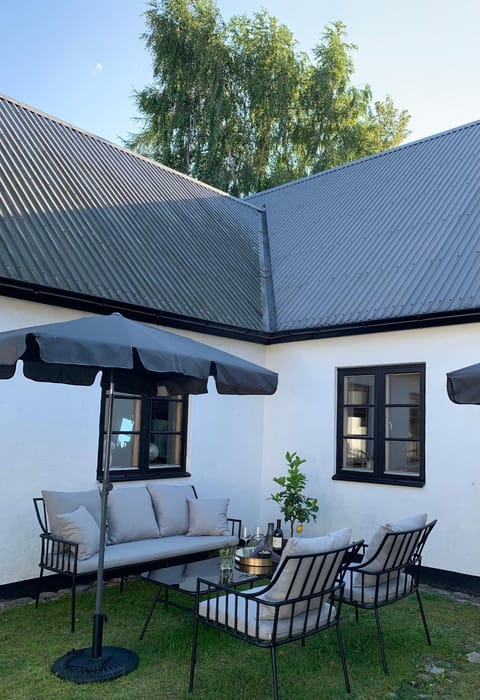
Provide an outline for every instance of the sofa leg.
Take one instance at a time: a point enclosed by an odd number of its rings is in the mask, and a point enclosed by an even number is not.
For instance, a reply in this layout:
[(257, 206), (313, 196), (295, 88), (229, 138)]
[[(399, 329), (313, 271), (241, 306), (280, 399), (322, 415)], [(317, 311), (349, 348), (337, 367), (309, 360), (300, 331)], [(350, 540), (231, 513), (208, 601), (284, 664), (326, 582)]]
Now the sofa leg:
[(43, 567), (40, 568), (40, 573), (38, 578), (37, 585), (35, 601), (35, 609), (38, 609), (39, 600), (42, 587), (43, 577)]

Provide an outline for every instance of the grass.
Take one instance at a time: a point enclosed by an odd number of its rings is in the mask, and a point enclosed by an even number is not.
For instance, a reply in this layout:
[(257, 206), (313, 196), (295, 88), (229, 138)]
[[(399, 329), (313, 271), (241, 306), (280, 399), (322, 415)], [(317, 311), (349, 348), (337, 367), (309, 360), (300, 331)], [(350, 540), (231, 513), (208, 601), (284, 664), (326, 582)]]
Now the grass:
[[(136, 652), (140, 660), (138, 668), (130, 674), (109, 682), (80, 685), (57, 678), (50, 670), (52, 662), (72, 649), (90, 647), (95, 596), (91, 590), (78, 595), (77, 630), (73, 635), (69, 632), (70, 599), (68, 595), (41, 603), (37, 612), (31, 603), (0, 612), (0, 699), (6, 700), (79, 700), (200, 699), (269, 700), (272, 696), (269, 651), (253, 647), (212, 629), (200, 628), (194, 693), (187, 693), (193, 617), (186, 611), (158, 606), (143, 640), (139, 640), (140, 631), (155, 590), (152, 585), (140, 580), (129, 580), (122, 595), (117, 586), (106, 586), (104, 597), (104, 609), (108, 617), (104, 632), (104, 645), (125, 647)], [(361, 611), (358, 625), (351, 609), (345, 606), (342, 627), (352, 688), (350, 697), (345, 691), (334, 629), (308, 639), (304, 648), (300, 643), (289, 644), (278, 651), (279, 697), (300, 700), (348, 698), (353, 700), (433, 698), (444, 700), (471, 700), (480, 697), (480, 665), (469, 661), (466, 654), (480, 651), (480, 607), (473, 604), (456, 602), (444, 595), (428, 592), (422, 595), (432, 638), (432, 647), (427, 645), (415, 597), (381, 610), (389, 672), (386, 676), (381, 668), (373, 612)]]

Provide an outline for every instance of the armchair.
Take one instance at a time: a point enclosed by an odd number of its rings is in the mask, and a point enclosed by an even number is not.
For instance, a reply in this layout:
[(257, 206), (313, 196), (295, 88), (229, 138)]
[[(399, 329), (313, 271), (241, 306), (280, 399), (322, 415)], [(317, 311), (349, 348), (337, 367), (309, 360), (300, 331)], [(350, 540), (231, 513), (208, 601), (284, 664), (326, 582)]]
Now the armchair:
[(426, 513), (401, 520), (395, 523), (382, 526), (377, 530), (369, 545), (364, 547), (365, 551), (362, 561), (358, 564), (351, 564), (345, 574), (345, 588), (343, 594), (343, 603), (354, 606), (358, 622), (358, 609), (372, 609), (374, 613), (383, 669), (386, 674), (388, 669), (379, 612), (379, 608), (395, 603), (413, 594), (416, 595), (428, 644), (432, 645), (419, 589), (420, 572), (422, 551), (431, 532), (437, 521), (426, 524)]
[(335, 626), (346, 689), (351, 692), (344, 650), (339, 624), (342, 603), (343, 583), (342, 578), (347, 565), (358, 552), (363, 542), (350, 544), (351, 529), (343, 529), (320, 538), (292, 538), (288, 541), (279, 564), (269, 584), (244, 591), (233, 590), (226, 586), (199, 579), (197, 583), (189, 690), (193, 689), (199, 627), (202, 623), (253, 645), (270, 649), (271, 657), (273, 692), (274, 699), (278, 700), (278, 687), (276, 653), (277, 647), (298, 640), (305, 644), (305, 638)]

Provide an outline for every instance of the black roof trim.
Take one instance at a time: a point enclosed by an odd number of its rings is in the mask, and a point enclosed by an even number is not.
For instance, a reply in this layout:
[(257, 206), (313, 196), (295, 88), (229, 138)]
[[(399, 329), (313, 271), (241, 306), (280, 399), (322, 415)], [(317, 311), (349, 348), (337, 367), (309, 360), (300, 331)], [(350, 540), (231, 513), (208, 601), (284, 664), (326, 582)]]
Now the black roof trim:
[(268, 332), (261, 332), (241, 327), (224, 325), (206, 319), (192, 318), (159, 311), (154, 309), (103, 298), (84, 295), (8, 279), (0, 279), (0, 295), (59, 307), (79, 310), (91, 313), (108, 314), (117, 311), (135, 320), (214, 336), (230, 338), (265, 345), (269, 345), (325, 338), (340, 337), (423, 328), (480, 322), (480, 309), (470, 309), (394, 319), (382, 319), (342, 325)]

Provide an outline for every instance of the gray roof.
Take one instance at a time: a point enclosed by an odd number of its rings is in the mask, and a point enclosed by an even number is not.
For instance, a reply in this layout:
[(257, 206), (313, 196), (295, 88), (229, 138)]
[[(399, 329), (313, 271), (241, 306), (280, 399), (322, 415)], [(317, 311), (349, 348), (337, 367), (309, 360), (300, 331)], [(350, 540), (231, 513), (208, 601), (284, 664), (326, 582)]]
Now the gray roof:
[(334, 327), (389, 320), (447, 314), (480, 308), (480, 121), (415, 142), (249, 197), (248, 201), (266, 207), (278, 331)]
[(5, 97), (0, 97), (0, 280), (27, 283), (33, 286), (104, 301), (110, 300), (167, 314), (256, 330), (263, 329), (264, 304), (261, 269), (261, 215), (252, 206), (163, 166)]
[(480, 121), (239, 200), (181, 174), (6, 97), (0, 98), (0, 293), (96, 311), (120, 310), (132, 317), (265, 342), (329, 334), (362, 332), (416, 322), (423, 324), (480, 318)]

